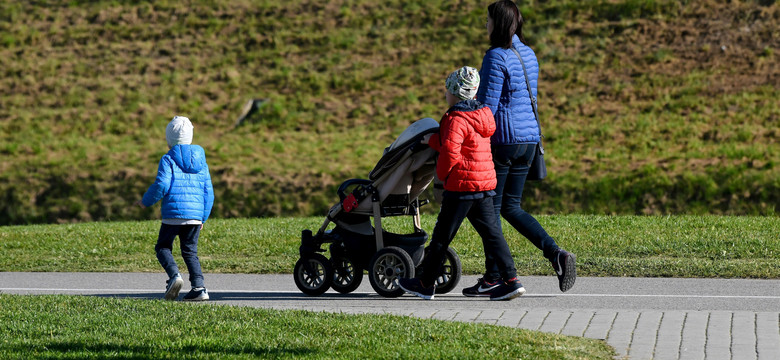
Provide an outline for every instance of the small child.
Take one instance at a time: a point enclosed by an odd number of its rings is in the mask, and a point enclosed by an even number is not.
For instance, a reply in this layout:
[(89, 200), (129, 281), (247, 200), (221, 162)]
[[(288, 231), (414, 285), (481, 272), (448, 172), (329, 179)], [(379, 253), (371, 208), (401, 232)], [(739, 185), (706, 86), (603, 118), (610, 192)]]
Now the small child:
[(441, 208), (433, 233), (428, 253), (421, 266), (422, 272), (419, 278), (400, 278), (398, 285), (407, 292), (426, 299), (434, 299), (436, 279), (440, 276), (447, 249), (465, 218), (469, 220), (482, 239), (486, 257), (492, 257), (498, 266), (503, 281), (490, 291), (490, 300), (508, 300), (524, 294), (525, 290), (516, 277), (516, 270), (509, 248), (498, 224), (492, 198), (495, 194), (496, 176), (492, 159), (490, 137), (495, 131), (496, 127), (492, 112), (488, 107), (474, 99), (479, 85), (479, 74), (475, 68), (465, 66), (450, 74), (446, 81), (446, 99), (450, 107), (441, 120), (439, 133), (431, 136), (427, 141), (428, 145), (439, 153), (436, 168), (437, 177), (445, 182)]
[(169, 150), (160, 161), (155, 181), (136, 204), (144, 208), (151, 206), (162, 198), (162, 222), (155, 250), (159, 261), (169, 277), (164, 298), (171, 301), (177, 298), (183, 283), (177, 264), (172, 255), (172, 247), (175, 237), (179, 235), (181, 253), (189, 272), (189, 279), (193, 289), (183, 297), (185, 301), (204, 301), (209, 299), (205, 286), (197, 251), (198, 238), (203, 225), (209, 217), (214, 200), (214, 194), (210, 175), (203, 148), (197, 145), (191, 145), (193, 134), (193, 126), (188, 118), (176, 115), (166, 127), (166, 138)]

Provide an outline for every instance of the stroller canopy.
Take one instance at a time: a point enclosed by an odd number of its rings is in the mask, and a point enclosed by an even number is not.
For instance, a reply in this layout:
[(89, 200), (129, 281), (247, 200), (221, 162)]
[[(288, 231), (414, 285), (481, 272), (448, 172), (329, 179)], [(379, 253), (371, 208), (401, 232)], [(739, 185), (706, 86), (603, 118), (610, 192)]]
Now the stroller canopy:
[[(439, 128), (438, 122), (430, 118), (425, 118), (415, 122), (405, 129), (393, 143), (385, 149), (384, 154), (375, 167), (369, 174), (369, 179), (379, 194), (380, 201), (383, 202), (389, 197), (405, 199), (405, 206), (409, 205), (409, 201), (415, 199), (427, 188), (434, 176), (436, 152), (428, 146), (419, 142), (427, 135), (438, 132)], [(362, 201), (357, 208), (358, 212), (372, 212), (372, 206), (370, 201)]]
[(369, 174), (369, 180), (375, 180), (382, 176), (387, 171), (395, 167), (400, 159), (416, 146), (423, 139), (425, 135), (435, 133), (439, 131), (439, 125), (437, 121), (431, 118), (424, 118), (415, 122), (405, 129), (391, 145), (384, 150), (384, 154), (375, 167)]

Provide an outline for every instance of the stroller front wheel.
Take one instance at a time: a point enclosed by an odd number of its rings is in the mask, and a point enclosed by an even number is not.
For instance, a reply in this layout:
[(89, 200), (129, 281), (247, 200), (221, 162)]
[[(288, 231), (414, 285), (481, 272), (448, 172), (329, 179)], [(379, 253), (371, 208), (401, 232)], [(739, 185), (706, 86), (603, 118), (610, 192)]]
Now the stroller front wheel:
[(322, 294), (330, 288), (334, 277), (334, 271), (330, 261), (325, 256), (315, 253), (309, 254), (299, 259), (296, 263), (294, 269), (294, 280), (297, 287), (304, 293), (311, 296), (317, 296)]
[(331, 287), (339, 293), (346, 294), (356, 290), (361, 284), (363, 276), (363, 269), (357, 266), (347, 256), (335, 256), (331, 258), (331, 262), (334, 269), (334, 277)]

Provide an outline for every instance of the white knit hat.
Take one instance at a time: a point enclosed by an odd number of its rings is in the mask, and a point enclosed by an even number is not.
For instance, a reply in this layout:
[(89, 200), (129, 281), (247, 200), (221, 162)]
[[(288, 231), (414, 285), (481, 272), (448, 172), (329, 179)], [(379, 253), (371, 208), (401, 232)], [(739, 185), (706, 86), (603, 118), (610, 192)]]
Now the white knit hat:
[(169, 148), (179, 144), (191, 144), (192, 142), (194, 128), (191, 122), (187, 117), (179, 116), (175, 116), (167, 126), (166, 129), (166, 138)]

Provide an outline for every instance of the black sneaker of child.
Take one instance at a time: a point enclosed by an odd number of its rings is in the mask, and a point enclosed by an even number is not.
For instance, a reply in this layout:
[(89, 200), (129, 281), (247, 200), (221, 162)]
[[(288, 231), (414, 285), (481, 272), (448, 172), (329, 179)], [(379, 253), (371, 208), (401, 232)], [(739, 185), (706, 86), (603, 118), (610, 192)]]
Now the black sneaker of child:
[(181, 288), (183, 284), (183, 280), (180, 275), (181, 274), (177, 274), (168, 280), (167, 279), (166, 291), (164, 296), (165, 300), (173, 300), (177, 298)]
[(493, 292), (490, 297), (490, 300), (510, 300), (514, 298), (518, 297), (524, 294), (525, 290), (523, 286), (516, 277), (500, 284)]
[(186, 301), (204, 301), (209, 300), (209, 296), (205, 288), (201, 287), (199, 288), (193, 288), (189, 293), (184, 296), (183, 300)]
[(406, 292), (417, 296), (422, 298), (426, 300), (431, 300), (434, 298), (435, 290), (435, 284), (429, 287), (424, 287), (420, 279), (414, 278), (400, 278), (398, 281), (398, 286)]

